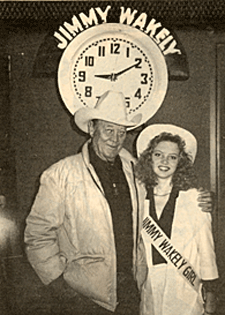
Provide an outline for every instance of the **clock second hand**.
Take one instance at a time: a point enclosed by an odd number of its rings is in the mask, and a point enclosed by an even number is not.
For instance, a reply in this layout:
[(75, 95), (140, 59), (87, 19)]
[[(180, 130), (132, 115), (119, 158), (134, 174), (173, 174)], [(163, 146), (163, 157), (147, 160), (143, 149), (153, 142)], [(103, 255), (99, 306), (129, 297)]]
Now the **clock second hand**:
[(103, 75), (105, 74), (101, 75), (95, 75), (95, 77), (97, 77), (110, 80), (112, 81), (116, 81), (118, 77), (119, 76), (124, 73), (136, 66), (139, 62), (139, 61), (134, 64), (130, 66), (129, 67), (122, 70), (116, 73), (107, 74)]

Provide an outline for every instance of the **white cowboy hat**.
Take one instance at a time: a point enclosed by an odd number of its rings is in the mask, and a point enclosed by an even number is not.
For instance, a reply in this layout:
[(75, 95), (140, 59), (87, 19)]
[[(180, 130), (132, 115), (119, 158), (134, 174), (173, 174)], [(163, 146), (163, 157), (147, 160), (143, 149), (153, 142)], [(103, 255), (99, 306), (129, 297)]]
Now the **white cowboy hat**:
[(140, 114), (136, 115), (132, 120), (127, 120), (126, 105), (125, 98), (122, 92), (113, 91), (109, 90), (104, 93), (99, 99), (95, 107), (93, 108), (88, 108), (90, 107), (78, 109), (75, 113), (74, 118), (75, 122), (80, 129), (88, 134), (88, 122), (94, 119), (98, 119), (103, 120), (110, 122), (127, 127), (132, 127), (136, 125), (141, 121), (142, 115)]
[(187, 154), (192, 158), (192, 162), (194, 162), (196, 156), (197, 150), (197, 141), (193, 134), (191, 133), (187, 130), (177, 126), (170, 124), (155, 124), (147, 127), (140, 133), (137, 139), (136, 146), (138, 158), (141, 154), (147, 148), (151, 140), (163, 132), (170, 133), (173, 135), (179, 135), (184, 142), (185, 140), (185, 147), (184, 149)]

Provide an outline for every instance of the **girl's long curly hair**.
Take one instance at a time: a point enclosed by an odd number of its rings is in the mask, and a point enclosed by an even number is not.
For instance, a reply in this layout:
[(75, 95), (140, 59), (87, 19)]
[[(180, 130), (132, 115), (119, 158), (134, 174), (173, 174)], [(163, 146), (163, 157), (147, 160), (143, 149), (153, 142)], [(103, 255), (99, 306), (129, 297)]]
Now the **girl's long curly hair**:
[(177, 144), (180, 152), (179, 157), (179, 161), (175, 173), (173, 174), (172, 181), (173, 186), (181, 190), (187, 190), (191, 188), (197, 187), (197, 177), (196, 177), (191, 157), (185, 151), (185, 143), (179, 135), (173, 135), (170, 133), (163, 132), (151, 140), (147, 148), (143, 152), (140, 157), (135, 167), (135, 173), (137, 178), (140, 182), (144, 183), (147, 189), (153, 187), (157, 185), (157, 177), (153, 171), (152, 164), (152, 155), (155, 148), (160, 142), (165, 141), (169, 141)]

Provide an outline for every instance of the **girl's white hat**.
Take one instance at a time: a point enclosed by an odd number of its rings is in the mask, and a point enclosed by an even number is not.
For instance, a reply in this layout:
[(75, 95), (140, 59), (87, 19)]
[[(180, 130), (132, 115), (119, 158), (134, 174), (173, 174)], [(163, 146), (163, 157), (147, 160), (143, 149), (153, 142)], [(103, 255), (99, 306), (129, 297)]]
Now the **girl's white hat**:
[(140, 133), (137, 139), (136, 146), (138, 158), (140, 156), (143, 151), (147, 148), (151, 140), (163, 132), (170, 133), (173, 135), (179, 135), (184, 142), (185, 140), (185, 152), (192, 158), (192, 162), (194, 162), (196, 156), (197, 150), (197, 141), (193, 134), (187, 130), (183, 128), (170, 124), (155, 124), (147, 127)]

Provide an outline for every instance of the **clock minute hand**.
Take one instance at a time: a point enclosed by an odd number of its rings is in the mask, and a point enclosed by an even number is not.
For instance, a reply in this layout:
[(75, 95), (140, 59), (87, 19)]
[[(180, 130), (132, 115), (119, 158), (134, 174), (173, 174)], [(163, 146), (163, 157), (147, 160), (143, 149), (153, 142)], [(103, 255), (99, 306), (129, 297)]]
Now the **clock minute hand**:
[(139, 63), (139, 61), (134, 64), (116, 73), (107, 74), (103, 74), (95, 75), (95, 77), (96, 77), (109, 80), (114, 81), (116, 81), (118, 77), (119, 76), (133, 68)]
[(139, 62), (140, 61), (136, 62), (136, 63), (132, 65), (127, 68), (124, 69), (120, 71), (115, 74), (116, 78), (122, 74), (128, 71), (136, 66)]

